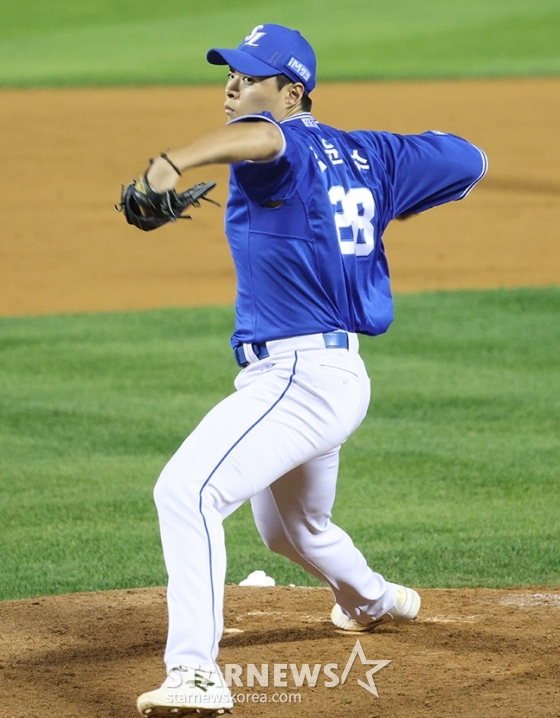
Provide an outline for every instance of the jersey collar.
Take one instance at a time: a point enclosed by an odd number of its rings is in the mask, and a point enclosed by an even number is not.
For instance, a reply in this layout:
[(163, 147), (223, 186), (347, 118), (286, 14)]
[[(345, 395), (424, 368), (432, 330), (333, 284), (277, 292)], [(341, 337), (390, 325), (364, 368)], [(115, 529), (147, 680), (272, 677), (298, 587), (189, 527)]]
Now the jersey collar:
[(308, 125), (312, 123), (316, 125), (316, 121), (311, 113), (307, 112), (300, 112), (285, 119), (281, 120), (279, 124), (287, 123), (295, 120), (299, 120), (303, 122)]

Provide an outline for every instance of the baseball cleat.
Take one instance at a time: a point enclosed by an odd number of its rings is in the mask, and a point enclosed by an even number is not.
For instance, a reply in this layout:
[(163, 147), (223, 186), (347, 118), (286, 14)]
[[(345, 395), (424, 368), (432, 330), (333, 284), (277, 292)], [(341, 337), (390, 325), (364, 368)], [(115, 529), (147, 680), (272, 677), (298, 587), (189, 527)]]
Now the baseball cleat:
[(397, 592), (397, 596), (395, 604), (390, 610), (377, 619), (364, 623), (358, 622), (346, 615), (341, 607), (337, 604), (334, 605), (331, 614), (331, 620), (336, 627), (345, 631), (356, 632), (360, 632), (369, 631), (382, 624), (387, 623), (392, 623), (397, 624), (406, 623), (416, 619), (420, 609), (421, 601), (419, 594), (413, 589), (395, 584), (388, 584), (396, 586)]
[(207, 718), (214, 718), (230, 712), (233, 707), (233, 700), (230, 692), (221, 675), (217, 673), (184, 666), (177, 666), (169, 670), (166, 679), (160, 688), (140, 695), (137, 701), (138, 711), (146, 718), (177, 718), (181, 716), (203, 716)]

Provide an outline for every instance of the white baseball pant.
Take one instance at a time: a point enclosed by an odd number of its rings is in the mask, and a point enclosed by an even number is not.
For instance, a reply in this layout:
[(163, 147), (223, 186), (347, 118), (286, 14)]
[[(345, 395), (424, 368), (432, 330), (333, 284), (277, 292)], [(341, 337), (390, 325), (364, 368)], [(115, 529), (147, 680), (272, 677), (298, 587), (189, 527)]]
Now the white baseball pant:
[(154, 489), (166, 566), (169, 578), (167, 596), (169, 620), (165, 662), (168, 668), (179, 665), (193, 666), (215, 671), (219, 643), (223, 629), (223, 597), (227, 561), (222, 520), (250, 498), (257, 527), (266, 545), (291, 559), (332, 588), (335, 599), (356, 620), (367, 621), (386, 613), (395, 602), (394, 589), (389, 588), (381, 575), (372, 571), (348, 535), (330, 521), (336, 486), (340, 446), (359, 425), (366, 414), (370, 396), (369, 378), (359, 353), (357, 335), (349, 334), (349, 349), (325, 348), (321, 333), (266, 343), (270, 357), (252, 363), (240, 372), (235, 381), (236, 391), (209, 412), (166, 465)]

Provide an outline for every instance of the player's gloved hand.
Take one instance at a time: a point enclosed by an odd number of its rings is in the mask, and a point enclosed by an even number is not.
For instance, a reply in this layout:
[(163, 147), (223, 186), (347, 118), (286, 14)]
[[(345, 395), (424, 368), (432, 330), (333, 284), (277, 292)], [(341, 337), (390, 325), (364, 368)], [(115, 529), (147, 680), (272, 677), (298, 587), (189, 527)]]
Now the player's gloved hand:
[(140, 179), (136, 179), (125, 188), (123, 184), (120, 203), (114, 208), (123, 212), (128, 223), (133, 225), (144, 231), (149, 231), (180, 219), (191, 219), (190, 215), (183, 214), (184, 210), (190, 206), (199, 207), (201, 198), (219, 206), (217, 202), (208, 198), (206, 194), (216, 186), (216, 182), (199, 183), (187, 190), (178, 194), (174, 189), (163, 192), (157, 192), (149, 185), (145, 173)]

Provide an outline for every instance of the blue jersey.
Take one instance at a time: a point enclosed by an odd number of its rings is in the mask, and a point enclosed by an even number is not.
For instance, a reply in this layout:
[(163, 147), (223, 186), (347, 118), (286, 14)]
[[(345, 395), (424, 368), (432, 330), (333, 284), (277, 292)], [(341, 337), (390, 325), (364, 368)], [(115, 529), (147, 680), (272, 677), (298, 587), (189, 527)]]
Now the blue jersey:
[(230, 193), (226, 213), (226, 231), (237, 273), (236, 326), (231, 345), (259, 342), (338, 329), (370, 335), (386, 332), (394, 316), (387, 261), (381, 236), (389, 222), (396, 217), (418, 213), (436, 205), (463, 198), (484, 175), (487, 168), (486, 156), (479, 148), (454, 135), (432, 131), (415, 136), (371, 131), (345, 132), (317, 122), (310, 113), (300, 113), (277, 124), (269, 113), (236, 119), (235, 121), (269, 120), (278, 125), (284, 137), (284, 149), (274, 161), (237, 163), (231, 166)]

